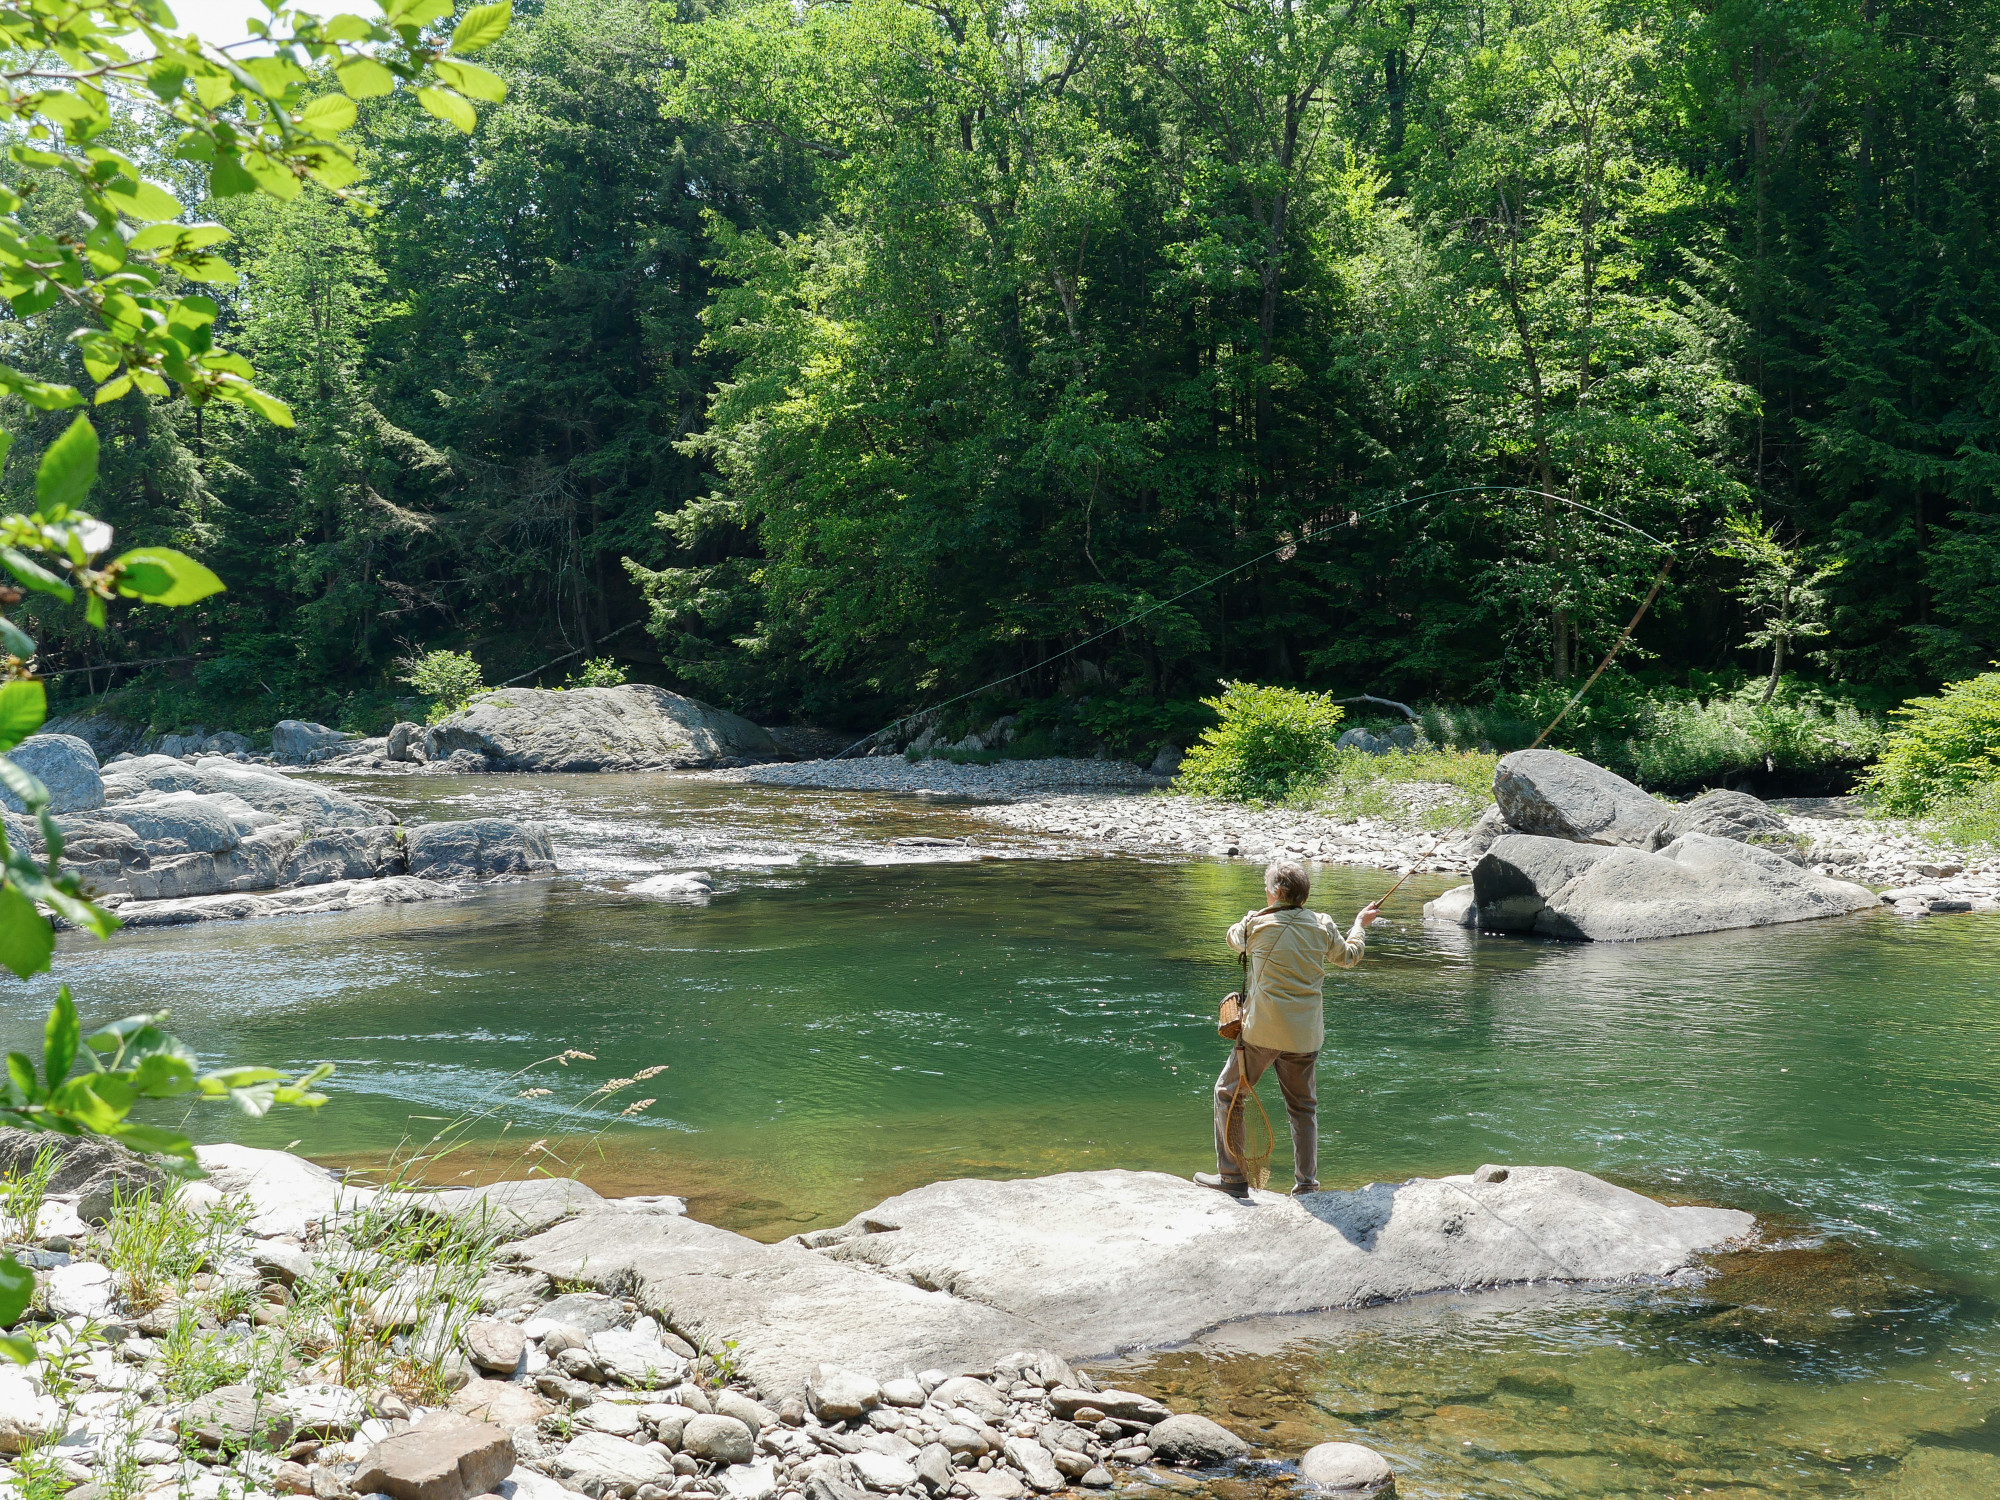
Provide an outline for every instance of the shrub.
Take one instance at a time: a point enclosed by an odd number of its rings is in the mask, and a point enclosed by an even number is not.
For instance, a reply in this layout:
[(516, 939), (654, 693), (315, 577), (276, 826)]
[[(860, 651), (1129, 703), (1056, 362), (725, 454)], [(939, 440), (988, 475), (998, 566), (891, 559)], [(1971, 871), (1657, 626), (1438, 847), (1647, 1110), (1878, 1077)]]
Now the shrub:
[(611, 687), (623, 685), (627, 682), (627, 669), (611, 658), (589, 658), (564, 683), (564, 688)]
[(1492, 784), (1499, 757), (1492, 753), (1438, 749), (1421, 740), (1416, 748), (1374, 756), (1358, 749), (1340, 750), (1314, 798), (1319, 810), (1347, 822), (1370, 816), (1416, 825), (1428, 831), (1443, 832), (1467, 825), (1493, 801)]
[(470, 654), (443, 650), (435, 650), (399, 663), (407, 669), (399, 679), (430, 700), (429, 722), (435, 723), (457, 711), (484, 689), (482, 671)]
[(2000, 778), (1982, 783), (1968, 792), (1945, 797), (1934, 803), (1924, 825), (1927, 832), (1946, 843), (1961, 847), (2000, 845)]
[(2000, 670), (1946, 685), (1938, 696), (1911, 699), (1890, 713), (1903, 722), (1889, 732), (1879, 762), (1868, 771), (1865, 783), (1886, 812), (1918, 815), (1949, 799), (1966, 795), (2000, 778)]
[(1238, 682), (1226, 684), (1221, 697), (1202, 700), (1217, 713), (1218, 720), (1188, 752), (1174, 786), (1178, 791), (1241, 801), (1275, 801), (1287, 798), (1321, 781), (1336, 763), (1336, 742), (1343, 713), (1328, 695)]

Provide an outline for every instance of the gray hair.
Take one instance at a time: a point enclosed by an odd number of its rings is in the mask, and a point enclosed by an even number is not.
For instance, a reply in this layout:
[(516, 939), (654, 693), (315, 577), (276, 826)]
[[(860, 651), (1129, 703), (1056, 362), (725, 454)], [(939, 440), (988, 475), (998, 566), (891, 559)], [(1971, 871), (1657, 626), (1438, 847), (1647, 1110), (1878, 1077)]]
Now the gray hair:
[(1303, 905), (1311, 891), (1311, 880), (1303, 865), (1294, 861), (1283, 861), (1270, 864), (1263, 875), (1266, 892), (1291, 905)]

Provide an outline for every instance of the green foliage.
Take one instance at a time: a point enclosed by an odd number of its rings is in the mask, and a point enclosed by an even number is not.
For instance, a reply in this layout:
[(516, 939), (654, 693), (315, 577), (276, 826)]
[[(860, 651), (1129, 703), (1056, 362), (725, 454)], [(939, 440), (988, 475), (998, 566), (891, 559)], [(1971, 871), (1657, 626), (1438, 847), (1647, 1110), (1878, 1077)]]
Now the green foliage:
[(27, 1242), (37, 1239), (37, 1224), (49, 1185), (61, 1163), (61, 1154), (52, 1143), (40, 1148), (26, 1170), (11, 1170), (0, 1178), (0, 1201), (4, 1201), (4, 1209), (0, 1209), (0, 1230), (8, 1241)]
[(1219, 697), (1203, 700), (1219, 718), (1186, 753), (1174, 789), (1191, 794), (1249, 802), (1281, 801), (1323, 779), (1334, 766), (1343, 712), (1327, 695), (1233, 681)]
[(1324, 778), (1309, 794), (1314, 807), (1339, 819), (1382, 818), (1439, 832), (1467, 825), (1493, 800), (1492, 786), (1499, 755), (1472, 750), (1439, 749), (1425, 742), (1413, 749), (1372, 756), (1356, 748), (1337, 751)]
[(404, 663), (406, 669), (400, 679), (430, 701), (429, 722), (436, 723), (461, 709), (485, 688), (481, 669), (469, 652), (436, 650)]
[(236, 1199), (196, 1210), (185, 1203), (179, 1183), (169, 1183), (160, 1188), (114, 1189), (112, 1212), (106, 1226), (104, 1262), (118, 1278), (122, 1294), (131, 1306), (144, 1311), (188, 1292), (192, 1277), (214, 1259), (231, 1233), (240, 1228), (244, 1213)]
[(1939, 695), (1912, 699), (1891, 712), (1900, 722), (1890, 730), (1878, 764), (1869, 771), (1866, 786), (1887, 812), (1909, 815), (1924, 813), (1951, 799), (1976, 794), (1987, 784), (2000, 780), (2000, 669), (1946, 685)]
[(588, 658), (569, 677), (563, 686), (570, 688), (589, 687), (612, 687), (625, 684), (628, 677), (626, 668), (612, 658)]
[(1761, 618), (1761, 625), (1749, 635), (1747, 644), (1772, 650), (1772, 664), (1762, 702), (1768, 705), (1779, 686), (1787, 657), (1795, 642), (1828, 635), (1824, 617), (1828, 602), (1821, 586), (1840, 572), (1841, 561), (1821, 562), (1810, 549), (1781, 544), (1774, 527), (1732, 515), (1725, 519), (1723, 538), (1714, 553), (1745, 565), (1745, 577), (1736, 591), (1746, 606)]
[(1936, 799), (1923, 819), (1926, 831), (1945, 842), (1963, 847), (1982, 846), (2000, 846), (2000, 777), (1977, 784), (1964, 792)]

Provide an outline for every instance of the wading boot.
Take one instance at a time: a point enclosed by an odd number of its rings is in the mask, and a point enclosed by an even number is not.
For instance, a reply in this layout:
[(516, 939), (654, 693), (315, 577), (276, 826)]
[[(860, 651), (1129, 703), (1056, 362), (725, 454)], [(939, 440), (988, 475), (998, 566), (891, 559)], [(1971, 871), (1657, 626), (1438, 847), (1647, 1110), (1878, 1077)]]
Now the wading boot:
[(1247, 1198), (1249, 1194), (1247, 1183), (1229, 1181), (1218, 1174), (1210, 1173), (1195, 1173), (1191, 1180), (1197, 1185), (1241, 1198)]
[(1316, 1182), (1297, 1182), (1290, 1191), (1291, 1196), (1300, 1197), (1317, 1193), (1321, 1191), (1320, 1185)]

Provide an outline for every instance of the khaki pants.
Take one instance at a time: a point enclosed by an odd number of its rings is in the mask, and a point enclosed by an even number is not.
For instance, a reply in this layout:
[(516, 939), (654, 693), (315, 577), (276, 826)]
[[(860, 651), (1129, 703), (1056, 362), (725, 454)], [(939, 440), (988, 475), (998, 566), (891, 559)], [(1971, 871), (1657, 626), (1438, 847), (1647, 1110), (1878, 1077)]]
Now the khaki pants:
[[(1234, 1048), (1215, 1086), (1215, 1131), (1218, 1174), (1228, 1183), (1242, 1183), (1245, 1177), (1234, 1154), (1243, 1150), (1243, 1118), (1248, 1092), (1268, 1069), (1274, 1068), (1289, 1119), (1295, 1159), (1295, 1181), (1317, 1185), (1317, 1112), (1315, 1075), (1317, 1053), (1293, 1053), (1244, 1045)], [(1230, 1107), (1240, 1077), (1243, 1081), (1244, 1096), (1236, 1099), (1233, 1114)]]

